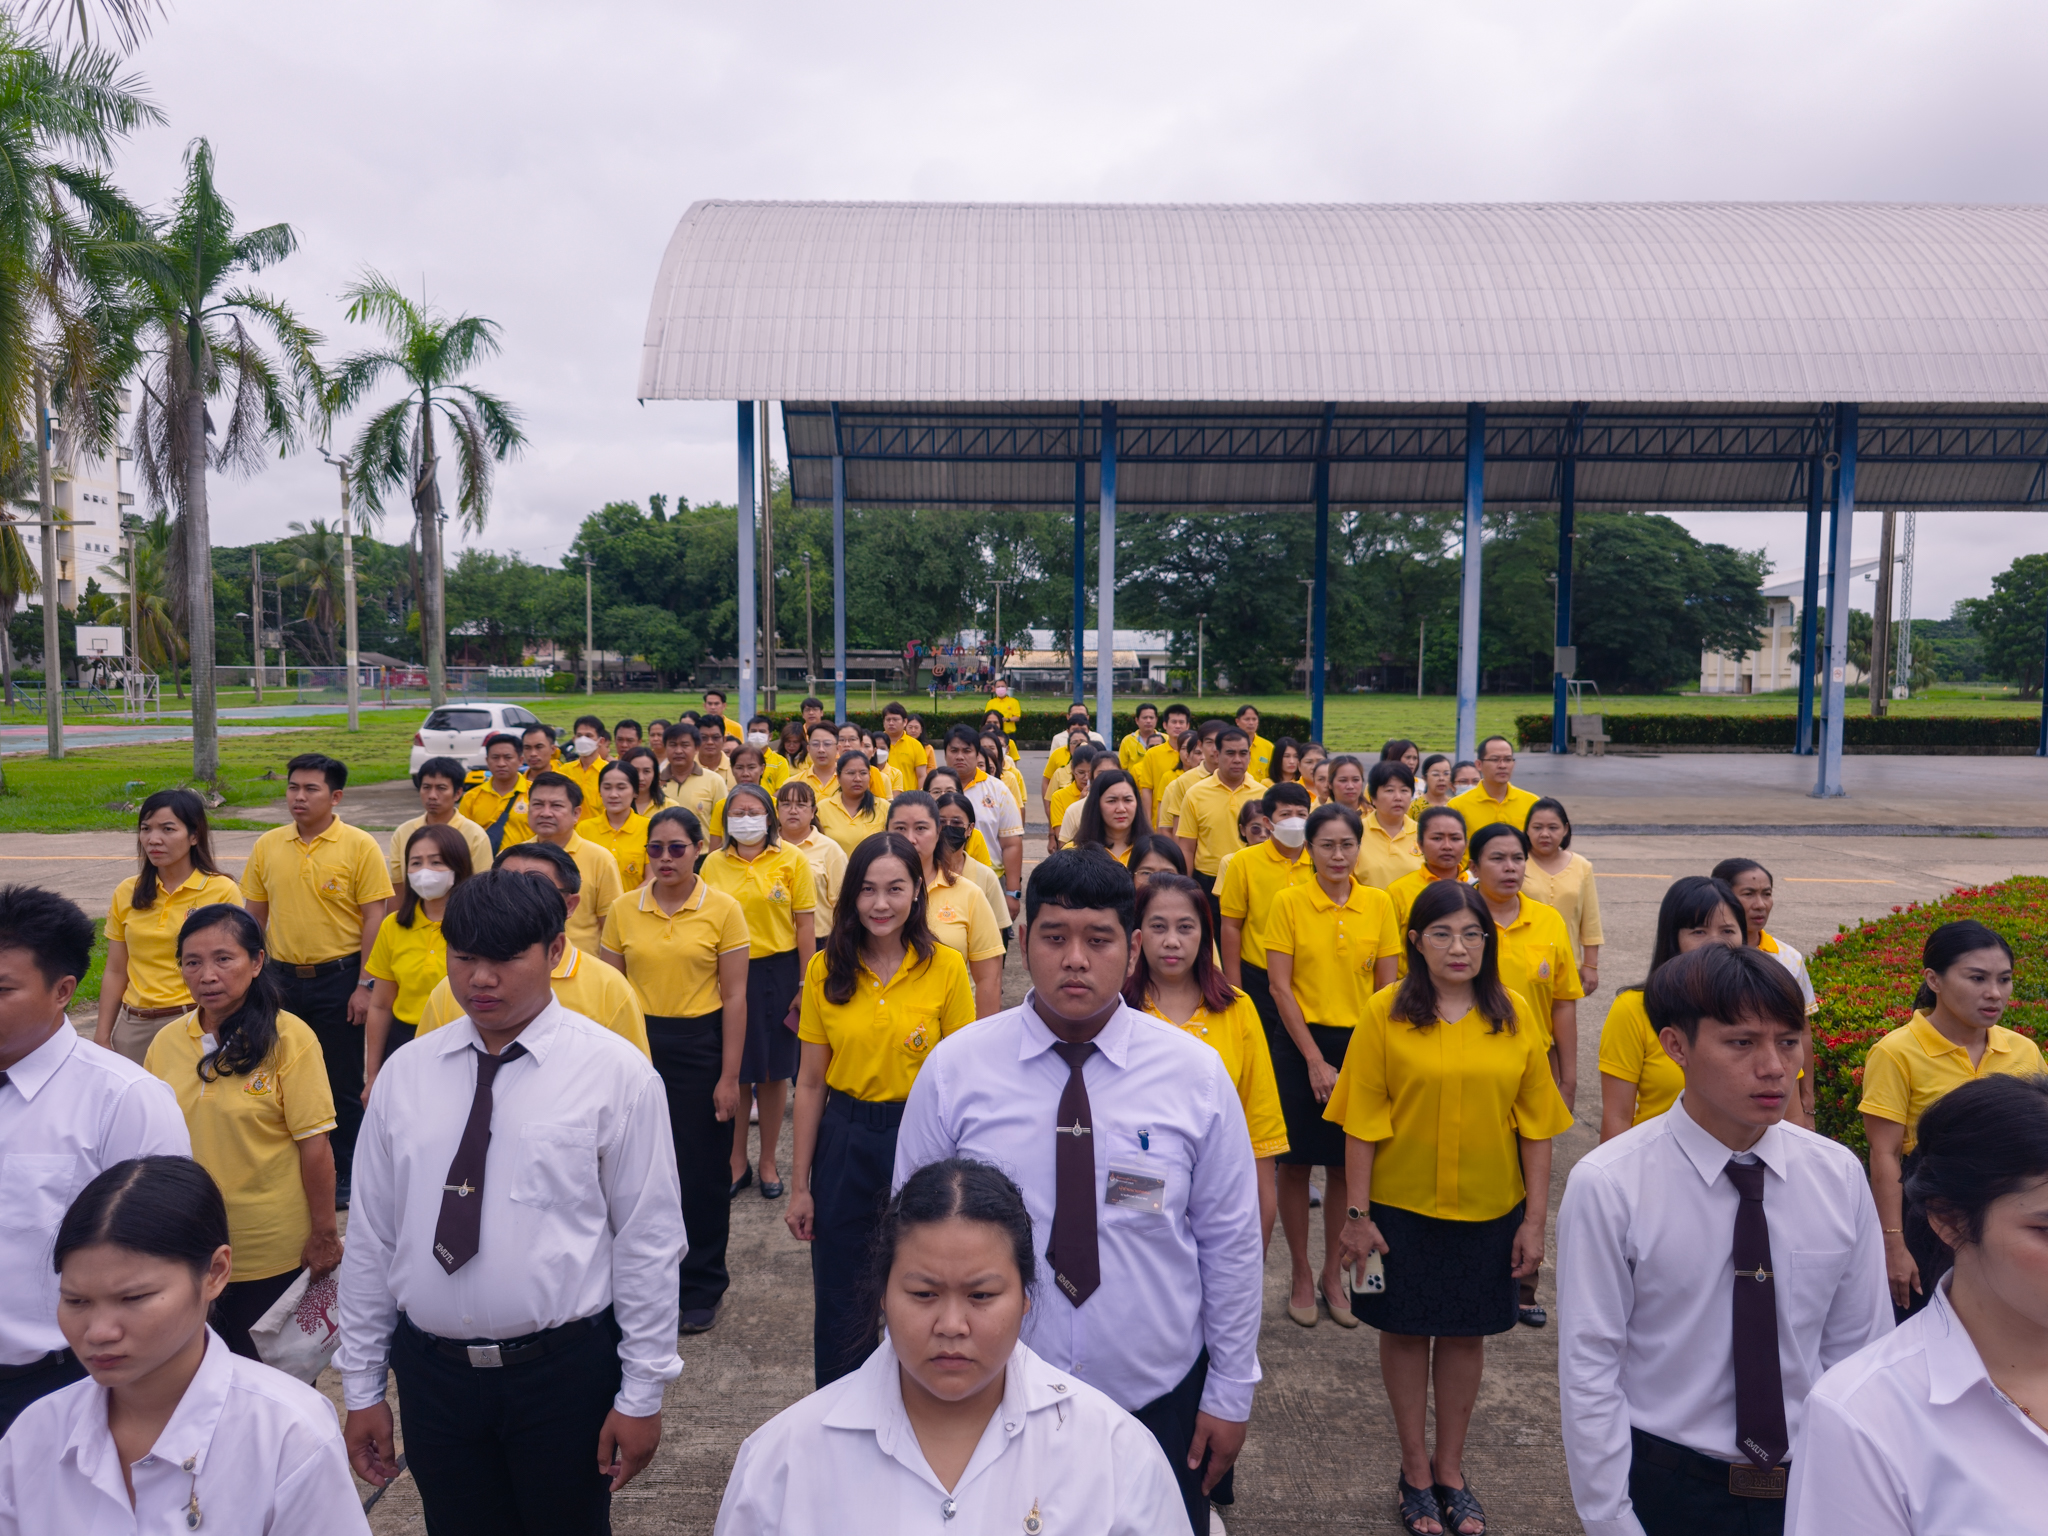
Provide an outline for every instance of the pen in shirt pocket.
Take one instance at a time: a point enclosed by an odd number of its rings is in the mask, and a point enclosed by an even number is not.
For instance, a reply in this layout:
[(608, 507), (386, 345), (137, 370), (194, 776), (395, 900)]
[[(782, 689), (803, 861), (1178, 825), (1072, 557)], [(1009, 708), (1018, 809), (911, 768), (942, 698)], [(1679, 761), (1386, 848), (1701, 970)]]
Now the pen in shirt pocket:
[(1141, 1151), (1149, 1153), (1150, 1147), (1150, 1132), (1149, 1128), (1140, 1128), (1137, 1132), (1137, 1138)]

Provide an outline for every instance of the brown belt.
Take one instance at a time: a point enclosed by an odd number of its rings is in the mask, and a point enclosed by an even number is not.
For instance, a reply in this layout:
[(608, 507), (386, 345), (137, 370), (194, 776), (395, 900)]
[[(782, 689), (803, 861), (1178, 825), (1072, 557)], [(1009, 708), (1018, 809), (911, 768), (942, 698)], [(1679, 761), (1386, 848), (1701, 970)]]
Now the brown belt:
[(124, 1013), (131, 1018), (143, 1021), (156, 1021), (180, 1016), (191, 1011), (191, 1006), (187, 1005), (162, 1008), (145, 1009), (132, 1007), (124, 1002), (121, 1006)]

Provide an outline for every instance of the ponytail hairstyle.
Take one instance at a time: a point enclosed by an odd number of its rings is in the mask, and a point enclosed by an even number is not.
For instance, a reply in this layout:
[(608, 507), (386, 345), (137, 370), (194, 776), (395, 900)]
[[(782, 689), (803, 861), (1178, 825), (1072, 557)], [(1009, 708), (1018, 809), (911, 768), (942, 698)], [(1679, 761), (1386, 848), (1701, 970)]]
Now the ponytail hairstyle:
[[(452, 826), (428, 823), (416, 828), (407, 840), (404, 851), (407, 861), (414, 846), (424, 840), (435, 846), (447, 868), (453, 873), (457, 887), (476, 873), (467, 841)], [(422, 900), (411, 887), (407, 870), (401, 865), (403, 891), (396, 917), (398, 925), (411, 930)]]
[[(1155, 874), (1136, 894), (1136, 926), (1141, 933), (1148, 909), (1168, 894), (1179, 894), (1189, 902), (1201, 927), (1191, 974), (1200, 992), (1203, 1006), (1212, 1013), (1222, 1014), (1238, 996), (1216, 962), (1211, 910), (1207, 896), (1196, 882), (1183, 874)], [(1135, 1009), (1145, 1010), (1152, 979), (1141, 941), (1134, 948), (1133, 968), (1123, 990), (1124, 1000)]]
[(907, 950), (914, 952), (918, 966), (930, 962), (936, 945), (927, 921), (927, 891), (917, 850), (902, 833), (881, 832), (861, 840), (851, 856), (834, 905), (831, 928), (823, 947), (825, 962), (824, 999), (838, 1007), (852, 1001), (857, 990), (860, 952), (868, 933), (859, 916), (857, 903), (861, 889), (871, 867), (882, 858), (895, 858), (904, 864), (914, 889), (912, 903), (901, 932)]
[(268, 960), (263, 931), (243, 908), (225, 902), (196, 908), (180, 929), (177, 949), (181, 957), (185, 946), (200, 934), (224, 927), (234, 942), (259, 965), (239, 1006), (215, 1031), (216, 1048), (202, 1057), (197, 1068), (201, 1081), (210, 1083), (225, 1075), (247, 1075), (257, 1070), (271, 1055), (278, 1040), (277, 1017), (281, 1004), (281, 989)]
[[(1967, 955), (1995, 948), (2002, 952), (2008, 965), (2013, 963), (2013, 952), (2006, 940), (1987, 926), (1975, 920), (1962, 920), (1941, 925), (1930, 934), (1923, 949), (1922, 968), (1943, 976)], [(1914, 999), (1913, 1008), (1922, 1012), (1935, 1006), (1938, 1000), (1933, 990), (1923, 979)]]
[(1483, 957), (1473, 984), (1476, 1010), (1490, 1022), (1490, 1033), (1517, 1032), (1518, 1027), (1511, 997), (1499, 978), (1497, 929), (1483, 895), (1476, 888), (1453, 880), (1433, 882), (1422, 890), (1411, 909), (1403, 936), (1408, 969), (1394, 1000), (1391, 1017), (1427, 1032), (1438, 1020), (1437, 990), (1418, 936), (1436, 922), (1466, 911), (1476, 916), (1484, 935)]
[(218, 1251), (231, 1243), (224, 1199), (212, 1176), (196, 1161), (185, 1156), (153, 1155), (119, 1161), (95, 1176), (75, 1197), (59, 1225), (52, 1253), (53, 1269), (60, 1274), (67, 1258), (79, 1249), (104, 1245), (185, 1265), (197, 1279), (207, 1274)]
[(1928, 1108), (1917, 1125), (1916, 1151), (1908, 1161), (1903, 1182), (1905, 1239), (1912, 1254), (1937, 1258), (1937, 1273), (1920, 1258), (1922, 1285), (1928, 1293), (1953, 1264), (1954, 1251), (1932, 1227), (1929, 1215), (1939, 1215), (1965, 1243), (1981, 1242), (1985, 1215), (1991, 1203), (2048, 1175), (2048, 1076), (1993, 1074), (1959, 1085)]
[[(1677, 935), (1683, 930), (1705, 926), (1718, 908), (1726, 907), (1748, 943), (1747, 917), (1741, 902), (1725, 881), (1709, 876), (1687, 876), (1674, 881), (1664, 894), (1658, 914), (1649, 973), (1653, 974), (1680, 953)], [(1647, 977), (1638, 987), (1647, 987)]]
[[(220, 873), (212, 851), (210, 829), (204, 803), (196, 793), (188, 789), (177, 788), (158, 791), (148, 796), (139, 809), (137, 820), (138, 836), (142, 824), (158, 811), (168, 809), (196, 839), (190, 853), (194, 868), (209, 877)], [(131, 900), (133, 911), (152, 910), (159, 892), (159, 877), (155, 866), (138, 849), (139, 867), (137, 882)]]

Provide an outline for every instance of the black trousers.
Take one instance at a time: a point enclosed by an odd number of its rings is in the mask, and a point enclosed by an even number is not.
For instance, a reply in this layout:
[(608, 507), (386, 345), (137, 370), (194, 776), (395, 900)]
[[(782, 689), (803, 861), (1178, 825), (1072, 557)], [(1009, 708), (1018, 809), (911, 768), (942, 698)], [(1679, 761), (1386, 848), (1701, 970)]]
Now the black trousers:
[(86, 1377), (87, 1372), (68, 1348), (40, 1363), (0, 1380), (0, 1437), (4, 1435), (21, 1412), (36, 1401)]
[(336, 1168), (338, 1195), (349, 1190), (354, 1150), (365, 1111), (361, 1099), (364, 1082), (364, 1030), (348, 1023), (347, 1005), (359, 982), (358, 958), (349, 956), (350, 962), (330, 973), (312, 978), (299, 978), (290, 964), (276, 964), (283, 991), (282, 1007), (309, 1024), (319, 1041), (335, 1109), (336, 1125), (330, 1137)]
[(423, 1335), (401, 1316), (392, 1338), (390, 1355), (402, 1419), (402, 1447), (420, 1491), (428, 1536), (610, 1536), (609, 1476), (598, 1472), (598, 1437), (622, 1379), (615, 1327), (600, 1327), (538, 1361), (483, 1369), (444, 1357), (430, 1348)]
[(1220, 934), (1221, 930), (1222, 916), (1220, 910), (1220, 900), (1217, 894), (1217, 876), (1190, 869), (1192, 878), (1203, 888), (1210, 909), (1212, 933)]
[(679, 1307), (684, 1313), (715, 1309), (730, 1285), (726, 1261), (731, 1209), (731, 1156), (735, 1123), (717, 1121), (713, 1095), (722, 1068), (723, 1012), (688, 1018), (648, 1015), (647, 1024), (652, 1061), (665, 1086), (688, 1246), (679, 1269)]
[(1787, 1500), (1739, 1496), (1729, 1491), (1725, 1467), (1716, 1474), (1707, 1460), (1686, 1448), (1632, 1429), (1633, 1454), (1628, 1487), (1635, 1512), (1647, 1536), (1783, 1536)]
[(1180, 1489), (1193, 1536), (1208, 1536), (1210, 1498), (1202, 1492), (1202, 1483), (1207, 1467), (1207, 1457), (1199, 1468), (1189, 1469), (1187, 1462), (1210, 1361), (1205, 1347), (1181, 1382), (1163, 1396), (1133, 1411), (1133, 1416), (1152, 1433), (1166, 1455)]
[(232, 1353), (254, 1360), (261, 1359), (248, 1331), (292, 1285), (301, 1271), (295, 1268), (272, 1277), (229, 1283), (212, 1306), (210, 1322)]
[(875, 1298), (863, 1295), (869, 1247), (890, 1192), (899, 1129), (904, 1109), (902, 1102), (864, 1102), (836, 1092), (829, 1097), (822, 1116), (811, 1171), (811, 1190), (815, 1205), (811, 1259), (814, 1295), (814, 1370), (819, 1388), (857, 1369), (879, 1342)]

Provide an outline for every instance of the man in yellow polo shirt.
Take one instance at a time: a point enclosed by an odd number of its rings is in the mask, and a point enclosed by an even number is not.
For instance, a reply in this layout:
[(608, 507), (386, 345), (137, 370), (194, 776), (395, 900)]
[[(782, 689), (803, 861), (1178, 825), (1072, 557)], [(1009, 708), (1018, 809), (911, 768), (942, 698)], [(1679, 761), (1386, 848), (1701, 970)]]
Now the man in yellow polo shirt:
[(722, 690), (714, 687), (706, 690), (703, 696), (704, 706), (701, 717), (718, 717), (723, 734), (737, 741), (743, 739), (743, 734), (738, 725), (727, 713), (727, 697)]
[(1192, 727), (1192, 713), (1185, 704), (1176, 703), (1168, 705), (1162, 718), (1165, 737), (1148, 748), (1133, 774), (1149, 819), (1156, 821), (1156, 809), (1166, 788), (1182, 770), (1180, 740)]
[[(633, 985), (617, 970), (568, 943), (560, 963), (550, 972), (550, 985), (561, 1006), (590, 1019), (628, 1040), (644, 1055), (650, 1054), (644, 1011)], [(581, 900), (582, 874), (574, 858), (553, 843), (530, 841), (505, 852), (497, 867), (549, 880), (562, 895), (572, 917)], [(427, 999), (416, 1031), (421, 1036), (462, 1017), (462, 1010), (445, 975)]]
[(422, 825), (447, 825), (461, 836), (469, 849), (473, 874), (489, 868), (495, 852), (484, 828), (459, 811), (458, 804), (466, 771), (460, 761), (451, 757), (435, 757), (424, 762), (412, 778), (421, 800), (422, 814), (400, 824), (391, 838), (388, 865), (394, 888), (403, 882), (405, 855), (408, 840)]
[(1006, 737), (1014, 738), (1017, 724), (1022, 712), (1020, 701), (1011, 695), (1008, 683), (999, 677), (993, 682), (991, 695), (983, 711), (984, 715), (993, 712), (1001, 716)]
[(668, 760), (657, 786), (663, 795), (665, 804), (683, 806), (696, 814), (702, 827), (709, 831), (712, 808), (721, 803), (728, 786), (722, 776), (699, 765), (696, 756), (699, 744), (708, 734), (686, 723), (678, 723), (665, 738)]
[[(773, 721), (766, 716), (757, 714), (747, 725), (745, 744), (759, 749), (763, 757), (763, 770), (760, 782), (774, 794), (789, 777), (791, 766), (774, 746), (775, 736)], [(728, 769), (731, 764), (731, 753), (726, 758)]]
[(1234, 718), (1238, 727), (1244, 730), (1250, 742), (1250, 756), (1248, 771), (1251, 777), (1263, 782), (1269, 782), (1271, 777), (1271, 764), (1276, 745), (1259, 732), (1260, 715), (1255, 705), (1247, 704), (1239, 709)]
[(487, 778), (469, 787), (458, 805), (461, 814), (482, 828), (494, 856), (498, 850), (530, 839), (532, 834), (525, 817), (525, 797), (529, 784), (521, 769), (522, 752), (519, 738), (501, 731), (485, 738)]
[(566, 931), (570, 944), (595, 958), (604, 917), (623, 891), (623, 880), (615, 855), (577, 833), (581, 812), (580, 787), (565, 774), (543, 773), (533, 782), (528, 795), (528, 818), (537, 840), (559, 847), (575, 862), (582, 876), (582, 899), (568, 916)]
[(293, 824), (264, 833), (253, 846), (243, 873), (242, 890), (248, 912), (266, 931), (266, 948), (282, 985), (282, 1006), (308, 1024), (319, 1039), (337, 1120), (333, 1138), (339, 1207), (346, 1208), (356, 1139), (363, 1118), (364, 1038), (372, 980), (361, 975), (394, 892), (384, 852), (372, 835), (337, 819), (349, 772), (345, 764), (321, 754), (301, 754), (288, 762), (286, 803)]
[(1215, 736), (1217, 765), (1213, 775), (1194, 784), (1186, 793), (1175, 834), (1196, 881), (1209, 893), (1214, 910), (1217, 869), (1225, 856), (1244, 847), (1237, 825), (1238, 807), (1261, 797), (1266, 785), (1247, 776), (1251, 743), (1247, 732), (1236, 726), (1227, 726)]
[(907, 732), (909, 713), (900, 702), (892, 701), (883, 710), (883, 724), (888, 743), (888, 762), (906, 791), (922, 789), (924, 776), (931, 764), (930, 752), (924, 744)]
[(559, 766), (560, 756), (556, 748), (554, 727), (536, 723), (525, 728), (521, 734), (522, 771), (529, 784), (534, 776), (542, 772), (553, 771)]
[(1172, 835), (1184, 806), (1185, 796), (1198, 784), (1213, 776), (1218, 765), (1217, 736), (1226, 727), (1224, 722), (1211, 720), (1182, 738), (1182, 747), (1188, 748), (1189, 766), (1163, 786), (1163, 792), (1156, 800), (1155, 829)]
[(1148, 751), (1165, 740), (1159, 729), (1159, 711), (1157, 706), (1148, 702), (1139, 704), (1135, 713), (1135, 730), (1124, 737), (1117, 750), (1120, 768), (1136, 777), (1139, 766)]
[(1504, 736), (1494, 735), (1479, 743), (1477, 762), (1481, 773), (1481, 782), (1451, 799), (1449, 805), (1463, 816), (1468, 839), (1485, 826), (1501, 821), (1525, 832), (1529, 814), (1540, 796), (1510, 783), (1517, 758), (1512, 743)]
[(570, 757), (555, 770), (575, 783), (582, 792), (580, 818), (589, 819), (604, 814), (599, 794), (598, 780), (609, 758), (605, 726), (595, 715), (583, 715), (574, 720)]

